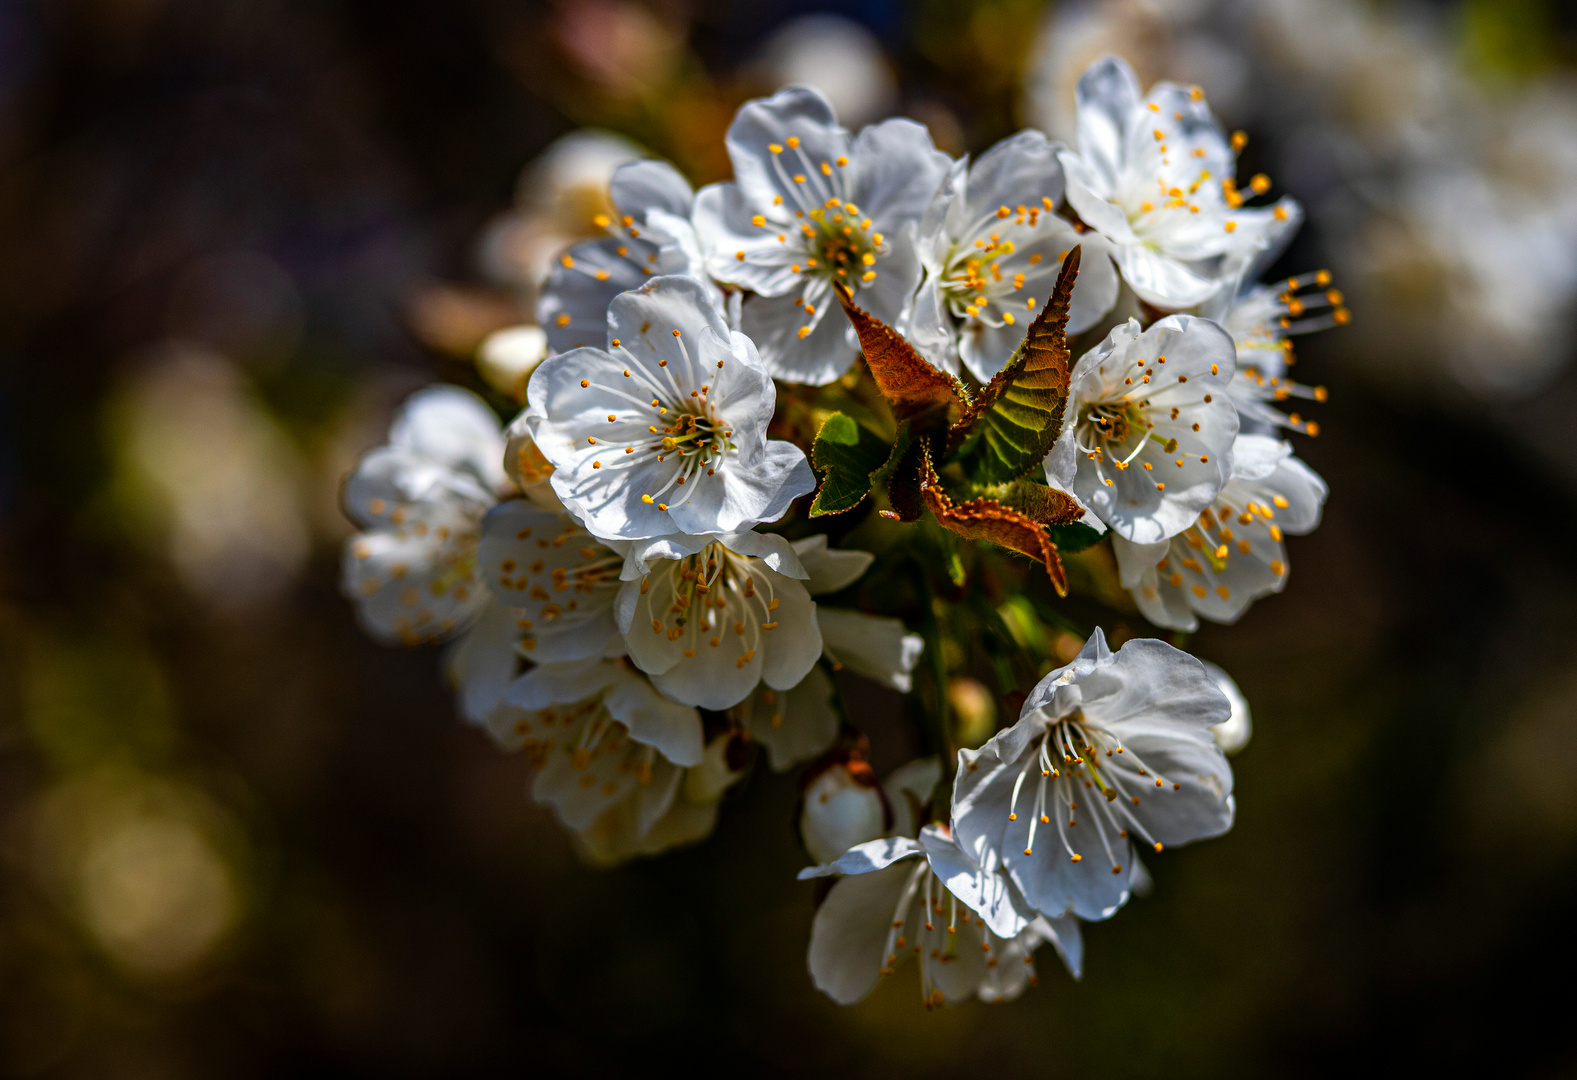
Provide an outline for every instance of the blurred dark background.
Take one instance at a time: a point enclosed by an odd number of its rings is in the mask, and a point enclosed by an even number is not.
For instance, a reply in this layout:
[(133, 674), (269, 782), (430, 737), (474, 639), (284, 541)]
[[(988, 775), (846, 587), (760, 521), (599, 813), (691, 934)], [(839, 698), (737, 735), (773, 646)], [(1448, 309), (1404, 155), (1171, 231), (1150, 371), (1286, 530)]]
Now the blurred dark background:
[[(1125, 3), (1054, 7), (1032, 0), (813, 3), (208, 0), (0, 0), (0, 1067), (7, 1075), (77, 1077), (611, 1075), (652, 1067), (761, 1074), (1140, 1076), (1419, 1073), (1577, 1075), (1560, 972), (1577, 960), (1577, 431), (1571, 300), (1577, 281), (1571, 15), (1551, 4)], [(529, 317), (533, 258), (582, 229), (520, 172), (559, 135), (588, 124), (619, 132), (706, 182), (726, 174), (720, 138), (737, 103), (797, 71), (847, 78), (845, 116), (865, 104), (926, 119), (945, 150), (980, 150), (1029, 121), (1056, 129), (1059, 89), (1107, 47), (1130, 54), (1143, 76), (1200, 80), (1229, 124), (1250, 132), (1244, 175), (1264, 169), (1311, 208), (1311, 223), (1275, 272), (1334, 267), (1355, 323), (1301, 343), (1296, 376), (1331, 389), (1318, 438), (1297, 445), (1332, 488), (1324, 526), (1292, 544), (1292, 585), (1231, 627), (1206, 627), (1190, 647), (1232, 672), (1254, 706), (1254, 740), (1236, 761), (1239, 823), (1227, 838), (1151, 860), (1157, 890), (1087, 932), (1086, 978), (1075, 985), (1044, 951), (1041, 985), (1013, 1004), (922, 1011), (912, 971), (850, 1010), (821, 998), (802, 966), (814, 897), (792, 827), (794, 778), (756, 771), (702, 846), (606, 872), (583, 868), (548, 812), (529, 803), (526, 765), (457, 720), (435, 651), (386, 650), (365, 638), (338, 590), (338, 483), (405, 393), (437, 378), (491, 390), (470, 359), (485, 333)], [(868, 716), (881, 770), (904, 760), (893, 717)], [(793, 19), (830, 10), (851, 21), (820, 37), (782, 34)], [(855, 26), (879, 57), (832, 47)], [(1470, 178), (1442, 195), (1425, 182), (1444, 173)]]

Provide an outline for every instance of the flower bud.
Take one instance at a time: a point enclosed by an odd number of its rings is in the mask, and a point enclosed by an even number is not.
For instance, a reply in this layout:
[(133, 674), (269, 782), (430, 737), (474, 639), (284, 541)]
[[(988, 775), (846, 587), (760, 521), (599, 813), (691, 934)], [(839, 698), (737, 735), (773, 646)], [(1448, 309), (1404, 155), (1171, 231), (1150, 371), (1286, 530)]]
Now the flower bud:
[(478, 350), (476, 362), (479, 373), (492, 387), (521, 403), (525, 402), (527, 381), (537, 366), (547, 356), (548, 346), (546, 334), (538, 325), (524, 324), (495, 331), (484, 340)]
[(885, 798), (868, 763), (858, 758), (829, 764), (809, 782), (804, 791), (799, 825), (801, 838), (809, 854), (820, 863), (830, 862), (855, 845), (880, 838), (886, 833), (890, 816)]
[(1252, 730), (1250, 709), (1246, 699), (1230, 676), (1221, 668), (1209, 662), (1203, 662), (1208, 673), (1229, 701), (1231, 708), (1231, 714), (1228, 720), (1211, 728), (1212, 733), (1219, 748), (1228, 755), (1235, 754), (1245, 747), (1251, 736)]

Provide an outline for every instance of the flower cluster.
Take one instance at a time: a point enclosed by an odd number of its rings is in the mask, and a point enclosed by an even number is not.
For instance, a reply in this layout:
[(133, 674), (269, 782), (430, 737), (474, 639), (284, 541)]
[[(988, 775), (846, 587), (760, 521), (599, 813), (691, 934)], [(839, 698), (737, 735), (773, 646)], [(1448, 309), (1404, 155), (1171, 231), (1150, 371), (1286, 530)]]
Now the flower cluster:
[[(1081, 922), (1108, 919), (1148, 882), (1140, 857), (1228, 831), (1235, 811), (1227, 757), (1248, 741), (1248, 706), (1228, 676), (1162, 640), (1133, 638), (1114, 650), (1098, 625), (1074, 648), (1050, 644), (1068, 557), (1169, 631), (1234, 620), (1288, 580), (1287, 539), (1317, 525), (1326, 487), (1277, 433), (1318, 429), (1279, 404), (1325, 394), (1288, 381), (1289, 335), (1347, 319), (1324, 274), (1258, 283), (1302, 216), (1291, 198), (1249, 206), (1264, 186), (1236, 187), (1236, 151), (1196, 88), (1164, 83), (1143, 94), (1126, 63), (1106, 57), (1079, 80), (1076, 148), (1025, 130), (972, 159), (949, 160), (918, 123), (891, 119), (850, 135), (818, 92), (797, 86), (742, 107), (726, 138), (735, 178), (697, 192), (667, 163), (637, 160), (614, 172), (601, 236), (565, 250), (543, 287), (537, 308), (551, 353), (531, 371), (523, 410), (505, 430), (483, 400), (452, 386), (416, 394), (346, 486), (346, 510), (364, 531), (347, 545), (345, 587), (376, 636), (409, 644), (444, 639), (464, 715), (534, 766), (533, 797), (552, 808), (587, 859), (603, 865), (703, 839), (729, 790), (760, 758), (775, 772), (802, 766), (799, 833), (815, 865), (800, 876), (834, 878), (811, 924), (809, 967), (816, 985), (842, 1004), (856, 1001), (912, 954), (926, 1003), (1011, 999), (1035, 981), (1034, 952), (1048, 942), (1076, 978), (1082, 968)], [(844, 692), (852, 676), (917, 720), (933, 752), (878, 782)], [(950, 688), (973, 671), (996, 682), (996, 699), (1021, 703), (1010, 725), (992, 731), (993, 699), (964, 717)]]

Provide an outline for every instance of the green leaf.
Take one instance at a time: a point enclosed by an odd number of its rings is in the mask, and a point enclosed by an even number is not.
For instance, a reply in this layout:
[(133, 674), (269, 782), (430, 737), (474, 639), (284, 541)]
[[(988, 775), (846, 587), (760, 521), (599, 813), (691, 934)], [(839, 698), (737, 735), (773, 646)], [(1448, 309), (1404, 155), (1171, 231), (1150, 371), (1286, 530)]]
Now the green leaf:
[(1025, 340), (1001, 370), (966, 409), (951, 431), (948, 442), (972, 479), (981, 485), (1001, 484), (1022, 476), (1040, 464), (1060, 433), (1069, 391), (1070, 359), (1065, 333), (1072, 290), (1080, 262), (1080, 247), (1076, 246), (1067, 255), (1050, 299), (1027, 332)]
[(1062, 553), (1076, 553), (1096, 544), (1101, 538), (1102, 534), (1094, 528), (1082, 522), (1048, 525), (1048, 532), (1052, 541)]
[(841, 411), (829, 416), (818, 432), (812, 448), (811, 462), (816, 471), (822, 474), (822, 484), (809, 512), (812, 517), (845, 512), (856, 507), (872, 489), (873, 473), (885, 468), (893, 450), (886, 442)]

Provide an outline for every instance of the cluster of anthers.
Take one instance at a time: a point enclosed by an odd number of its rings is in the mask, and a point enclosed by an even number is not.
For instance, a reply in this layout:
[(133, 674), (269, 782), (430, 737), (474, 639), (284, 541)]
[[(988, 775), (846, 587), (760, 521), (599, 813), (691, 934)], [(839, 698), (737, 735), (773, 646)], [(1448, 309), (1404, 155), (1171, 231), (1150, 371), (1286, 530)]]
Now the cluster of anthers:
[[(509, 600), (518, 615), (516, 626), (523, 633), (518, 645), (529, 654), (538, 647), (534, 634), (553, 621), (576, 614), (586, 600), (587, 606), (595, 609), (599, 592), (608, 598), (619, 586), (619, 574), (624, 560), (609, 549), (596, 543), (576, 522), (568, 522), (557, 535), (539, 536), (534, 541), (542, 556), (527, 564), (512, 556), (501, 559), (495, 568), (500, 589), (521, 594)], [(535, 529), (529, 526), (519, 529), (514, 535), (520, 542), (532, 539)], [(578, 536), (582, 542), (573, 547), (567, 546)]]
[[(1215, 513), (1208, 507), (1202, 511), (1196, 524), (1183, 532), (1180, 537), (1196, 554), (1180, 557), (1177, 567), (1172, 566), (1171, 557), (1163, 558), (1155, 568), (1174, 587), (1181, 588), (1185, 583), (1183, 570), (1199, 577), (1190, 589), (1201, 600), (1210, 590), (1198, 581), (1204, 579), (1206, 563), (1214, 576), (1224, 574), (1235, 549), (1239, 555), (1247, 556), (1253, 553), (1252, 531), (1263, 530), (1263, 536), (1278, 544), (1284, 539), (1282, 529), (1273, 520), (1276, 509), (1286, 509), (1289, 504), (1285, 497), (1278, 494), (1271, 497), (1272, 505), (1250, 498), (1240, 513), (1224, 501)], [(1279, 558), (1270, 560), (1267, 567), (1277, 579), (1286, 574), (1286, 564)], [(1231, 599), (1231, 591), (1221, 583), (1215, 590), (1223, 602)], [(1234, 531), (1232, 525), (1234, 520), (1242, 532)]]
[[(676, 463), (668, 481), (655, 491), (641, 494), (641, 501), (666, 512), (671, 504), (658, 500), (673, 488), (685, 489), (703, 469), (706, 476), (714, 476), (719, 458), (735, 449), (732, 429), (718, 416), (709, 399), (704, 366), (686, 347), (679, 329), (671, 332), (679, 348), (686, 380), (694, 387), (686, 394), (672, 374), (667, 358), (657, 361), (666, 385), (658, 385), (637, 362), (621, 371), (632, 387), (650, 395), (649, 400), (620, 387), (595, 384), (588, 378), (580, 379), (582, 389), (594, 388), (626, 400), (636, 408), (633, 414), (608, 413), (606, 422), (617, 425), (610, 440), (588, 437), (588, 444), (615, 447), (621, 442), (627, 444), (611, 468), (637, 468), (654, 459), (660, 463), (674, 457)], [(610, 340), (610, 351), (635, 360), (617, 337)], [(672, 505), (682, 505), (695, 490), (691, 485)], [(593, 461), (593, 469), (604, 468), (601, 458)], [(717, 360), (716, 369), (723, 368), (725, 361)]]
[[(991, 931), (982, 917), (972, 914), (939, 879), (926, 860), (920, 859), (910, 872), (897, 902), (883, 948), (883, 962), (878, 974), (883, 978), (892, 976), (903, 951), (910, 948), (920, 963), (923, 1005), (929, 1011), (947, 1004), (946, 996), (938, 986), (934, 967), (960, 962), (961, 950), (976, 949), (982, 953), (985, 967), (996, 970), (1001, 959), (995, 954), (1003, 941)], [(1038, 985), (1032, 952), (1027, 952), (1022, 961), (1030, 970), (1028, 986)]]
[[(1296, 362), (1291, 335), (1309, 333), (1347, 324), (1352, 320), (1341, 291), (1331, 287), (1332, 277), (1326, 269), (1286, 279), (1279, 292), (1266, 288), (1240, 301), (1228, 319), (1239, 353), (1238, 379), (1251, 384), (1255, 398), (1278, 402), (1298, 398), (1323, 403), (1328, 399), (1324, 386), (1307, 387), (1291, 380), (1279, 373)], [(1313, 437), (1319, 433), (1319, 425), (1294, 413), (1284, 417), (1274, 416), (1272, 421)], [(1256, 363), (1252, 355), (1257, 351), (1271, 354), (1266, 363)]]
[(515, 721), (515, 733), (525, 738), (523, 750), (534, 768), (548, 765), (557, 746), (578, 778), (575, 784), (584, 791), (599, 787), (603, 796), (614, 796), (621, 787), (631, 782), (642, 786), (650, 784), (657, 755), (656, 749), (630, 739), (625, 725), (610, 716), (601, 695), (585, 701), (557, 708), (545, 707)]
[[(1159, 853), (1164, 846), (1149, 835), (1128, 806), (1140, 806), (1141, 797), (1124, 787), (1123, 769), (1101, 764), (1099, 758), (1125, 754), (1140, 778), (1153, 779), (1156, 789), (1180, 790), (1181, 784), (1153, 774), (1143, 762), (1102, 729), (1084, 724), (1078, 711), (1047, 726), (1036, 754), (1029, 756), (1014, 785), (1009, 808), (1009, 822), (1018, 821), (1017, 804), (1025, 780), (1033, 769), (1039, 769), (1024, 857), (1032, 855), (1038, 825), (1052, 826), (1055, 811), (1057, 837), (1073, 864), (1084, 860), (1070, 840), (1070, 831), (1078, 825), (1079, 793), (1086, 789), (1098, 792), (1100, 797), (1092, 796), (1086, 808), (1115, 875), (1122, 872), (1122, 863), (1107, 834), (1107, 827), (1115, 829), (1120, 840), (1127, 840), (1132, 829)], [(1068, 813), (1065, 826), (1061, 815)]]
[[(1180, 436), (1185, 429), (1180, 416), (1185, 405), (1173, 405), (1159, 423), (1151, 418), (1152, 402), (1147, 398), (1134, 398), (1132, 394), (1160, 377), (1160, 366), (1166, 364), (1166, 356), (1160, 355), (1153, 361), (1137, 358), (1124, 375), (1122, 386), (1134, 387), (1117, 397), (1095, 402), (1082, 410), (1078, 419), (1076, 447), (1095, 463), (1097, 474), (1106, 487), (1114, 486), (1112, 479), (1104, 475), (1101, 466), (1106, 463), (1121, 472), (1129, 468), (1151, 444), (1156, 445), (1166, 455), (1178, 454), (1172, 461), (1177, 468), (1184, 467), (1188, 454), (1179, 450)], [(1156, 431), (1159, 425), (1176, 425), (1177, 432)], [(1186, 430), (1197, 434), (1201, 426), (1197, 421), (1188, 424)], [(1154, 472), (1154, 462), (1144, 461), (1141, 465), (1146, 472)], [(1208, 393), (1202, 396), (1202, 404), (1209, 404), (1215, 399)], [(1209, 454), (1198, 454), (1201, 464), (1209, 464)], [(1165, 481), (1155, 481), (1156, 490), (1165, 492)], [(1189, 376), (1177, 376), (1177, 384), (1186, 383)], [(1219, 366), (1212, 364), (1212, 375), (1219, 373)]]
[[(1002, 232), (991, 232), (985, 239), (974, 239), (973, 245), (952, 251), (940, 279), (940, 286), (947, 297), (952, 314), (961, 318), (989, 317), (988, 305), (995, 303), (1001, 308), (1000, 321), (1008, 325), (1016, 324), (1019, 299), (1012, 294), (1024, 291), (1026, 276), (1022, 271), (1004, 276), (1000, 261), (1016, 251), (1014, 240), (1002, 238)], [(1010, 207), (1003, 205), (968, 226), (963, 235), (976, 235), (988, 227), (993, 219), (1001, 219), (1003, 229), (1013, 226), (1033, 230), (1038, 227), (1042, 213), (1053, 214), (1054, 205), (1051, 199), (1043, 197), (1041, 205)], [(1037, 305), (1037, 297), (1025, 295), (1021, 307), (1032, 317)], [(1044, 258), (1040, 253), (1034, 253), (1028, 256), (1028, 266), (1038, 265)], [(1066, 249), (1058, 255), (1058, 263), (1067, 257)]]
[(670, 643), (685, 639), (684, 657), (694, 658), (701, 647), (720, 648), (730, 634), (742, 648), (735, 665), (741, 670), (755, 659), (763, 634), (777, 629), (778, 623), (772, 616), (780, 606), (769, 577), (750, 559), (732, 553), (718, 543), (709, 544), (700, 552), (666, 564), (641, 580), (639, 614), (650, 620), (652, 633), (665, 635)]

